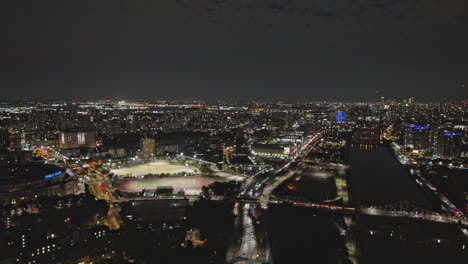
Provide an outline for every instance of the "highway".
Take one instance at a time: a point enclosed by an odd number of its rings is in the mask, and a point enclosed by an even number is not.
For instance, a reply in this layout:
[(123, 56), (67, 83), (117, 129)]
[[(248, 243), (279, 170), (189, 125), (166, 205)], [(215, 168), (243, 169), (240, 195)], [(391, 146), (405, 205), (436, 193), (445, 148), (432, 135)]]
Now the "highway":
[[(159, 200), (178, 200), (187, 199), (192, 202), (193, 201), (199, 200), (200, 196), (198, 195), (168, 195), (166, 196), (152, 196), (140, 197), (142, 196), (136, 197), (121, 197), (117, 199), (112, 200), (111, 202), (114, 203), (122, 203), (132, 201), (138, 201)], [(213, 196), (210, 196), (210, 200), (216, 200), (218, 201), (223, 200), (226, 198), (223, 196), (215, 195), (211, 195)]]
[(255, 229), (252, 217), (256, 219), (259, 217), (259, 204), (261, 209), (267, 209), (271, 192), (279, 185), (290, 177), (294, 175), (297, 165), (311, 150), (311, 144), (317, 142), (320, 138), (322, 134), (318, 133), (309, 139), (295, 155), (281, 167), (275, 170), (262, 172), (252, 177), (242, 186), (240, 199), (245, 199), (245, 201), (236, 204), (236, 208), (242, 208), (242, 236), (240, 245), (237, 256), (233, 262), (245, 264), (250, 263), (266, 263), (270, 262), (269, 245), (268, 241), (257, 241), (255, 234)]
[(246, 259), (247, 261), (251, 259), (256, 259), (255, 253), (256, 255), (257, 242), (255, 238), (255, 228), (251, 217), (249, 213), (250, 205), (249, 203), (245, 203), (242, 209), (242, 232), (241, 245), (239, 253), (239, 256)]

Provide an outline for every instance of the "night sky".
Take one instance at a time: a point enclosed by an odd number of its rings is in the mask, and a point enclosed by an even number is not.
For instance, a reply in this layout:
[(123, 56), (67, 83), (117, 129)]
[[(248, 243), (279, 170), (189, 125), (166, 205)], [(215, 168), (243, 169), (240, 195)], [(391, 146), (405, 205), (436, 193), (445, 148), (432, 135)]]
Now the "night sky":
[(377, 101), (380, 96), (398, 99), (414, 96), (421, 101), (457, 100), (468, 96), (468, 58), (468, 0), (179, 0), (2, 0), (0, 4), (1, 59), (0, 85), (3, 98), (64, 98), (68, 99), (89, 98), (142, 99), (288, 99), (292, 100)]

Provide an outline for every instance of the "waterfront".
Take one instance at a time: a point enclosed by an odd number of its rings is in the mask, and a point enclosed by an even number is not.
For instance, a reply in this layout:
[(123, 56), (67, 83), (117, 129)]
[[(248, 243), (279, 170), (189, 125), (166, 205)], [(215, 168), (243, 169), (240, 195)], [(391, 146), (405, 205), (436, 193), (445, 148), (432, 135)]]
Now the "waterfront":
[[(360, 253), (360, 263), (368, 264), (375, 263), (439, 263), (445, 261), (455, 261), (450, 263), (457, 263), (467, 257), (464, 249), (466, 241), (460, 237), (460, 233), (456, 226), (443, 224), (422, 222), (415, 219), (401, 219), (397, 220), (384, 217), (360, 216), (353, 230)], [(392, 204), (402, 201), (407, 201), (418, 207), (426, 209), (437, 209), (437, 202), (427, 195), (415, 184), (406, 170), (396, 159), (390, 149), (383, 146), (364, 147), (350, 146), (348, 150), (348, 161), (349, 169), (348, 174), (349, 184), (351, 188), (351, 198), (354, 205), (385, 205)]]

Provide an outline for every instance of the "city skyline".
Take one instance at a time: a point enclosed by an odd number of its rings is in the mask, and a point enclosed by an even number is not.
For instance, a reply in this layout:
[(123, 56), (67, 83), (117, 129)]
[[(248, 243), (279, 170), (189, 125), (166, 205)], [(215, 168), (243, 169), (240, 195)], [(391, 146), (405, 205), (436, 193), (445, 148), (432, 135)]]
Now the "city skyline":
[(468, 263), (468, 0), (34, 0), (5, 0), (0, 2), (0, 161), (0, 264), (306, 264), (393, 264), (397, 263), (446, 264)]
[(387, 264), (400, 263), (463, 263), (468, 257), (468, 140), (468, 101), (427, 104), (411, 96), (403, 101), (393, 101), (382, 98), (377, 102), (337, 103), (321, 102), (296, 104), (280, 102), (123, 101), (113, 100), (47, 101), (2, 101), (0, 105), (0, 247), (8, 249), (0, 252), (0, 260), (7, 263), (81, 263), (116, 264), (139, 263), (204, 263), (220, 264), (301, 263), (308, 259), (323, 263)]

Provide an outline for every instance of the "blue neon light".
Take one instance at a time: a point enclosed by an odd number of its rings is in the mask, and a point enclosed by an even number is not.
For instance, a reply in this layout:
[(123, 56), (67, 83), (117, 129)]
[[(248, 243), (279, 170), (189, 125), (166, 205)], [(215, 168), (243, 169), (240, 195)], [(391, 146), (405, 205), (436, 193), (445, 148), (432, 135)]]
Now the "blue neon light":
[(61, 171), (57, 171), (59, 172), (54, 173), (44, 176), (45, 179), (48, 179), (59, 175), (63, 172)]
[(420, 130), (423, 129), (430, 129), (430, 126), (426, 126), (422, 127), (423, 126), (409, 125), (404, 125), (405, 127), (409, 127)]
[(424, 126), (426, 127), (415, 127), (415, 129), (420, 130), (430, 129), (430, 127), (428, 126)]
[(447, 133), (443, 135), (450, 136), (454, 136), (461, 135), (464, 133)]
[(346, 121), (346, 119), (345, 112), (343, 111), (338, 111), (336, 114), (336, 121), (341, 123)]

